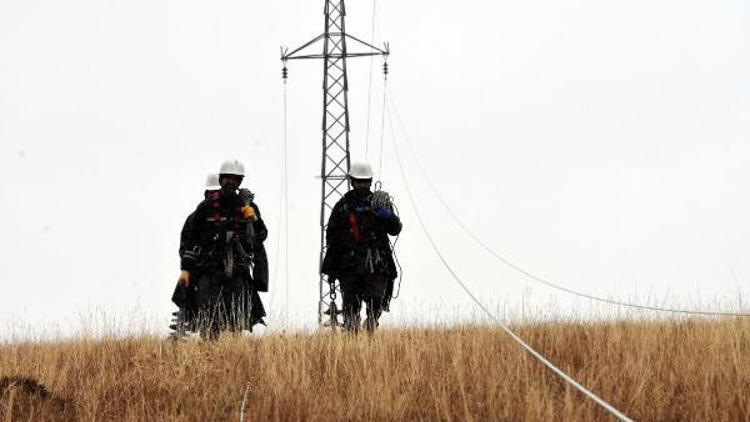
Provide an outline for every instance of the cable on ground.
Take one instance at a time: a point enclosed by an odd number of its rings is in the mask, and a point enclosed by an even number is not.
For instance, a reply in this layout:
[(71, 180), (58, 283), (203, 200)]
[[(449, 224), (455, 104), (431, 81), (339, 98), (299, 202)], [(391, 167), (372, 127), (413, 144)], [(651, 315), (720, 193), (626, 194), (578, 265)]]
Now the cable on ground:
[[(535, 350), (490, 312), (477, 298), (460, 278), (449, 264), (437, 246), (425, 224), (413, 198), (409, 184), (404, 170), (395, 136), (392, 139), (400, 172), (405, 185), (408, 197), (417, 217), (421, 227), (436, 254), (442, 263), (453, 278), (471, 299), (488, 317), (494, 321), (510, 336), (529, 353), (569, 384), (601, 406), (605, 410), (617, 418), (622, 421), (633, 421), (629, 417), (596, 395), (570, 376), (564, 372)], [(388, 117), (391, 124), (391, 130), (393, 136), (393, 128), (389, 113)]]

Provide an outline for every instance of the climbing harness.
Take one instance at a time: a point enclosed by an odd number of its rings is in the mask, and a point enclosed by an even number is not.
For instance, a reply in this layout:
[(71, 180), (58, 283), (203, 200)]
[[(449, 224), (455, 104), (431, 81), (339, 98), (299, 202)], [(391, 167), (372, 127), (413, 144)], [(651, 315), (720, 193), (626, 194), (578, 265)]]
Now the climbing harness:
[(248, 253), (242, 245), (238, 236), (232, 231), (226, 231), (226, 252), (223, 260), (224, 264), (224, 273), (227, 278), (232, 278), (234, 270), (235, 254), (237, 254), (240, 258), (242, 263), (242, 267), (248, 269), (248, 274), (251, 278), (253, 275), (253, 260), (254, 256), (252, 252)]

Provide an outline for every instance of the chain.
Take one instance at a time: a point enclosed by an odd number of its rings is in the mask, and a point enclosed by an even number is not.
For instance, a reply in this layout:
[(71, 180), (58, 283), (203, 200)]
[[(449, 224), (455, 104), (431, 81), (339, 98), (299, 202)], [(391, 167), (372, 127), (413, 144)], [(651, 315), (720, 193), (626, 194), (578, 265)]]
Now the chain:
[(335, 302), (337, 298), (337, 294), (335, 286), (335, 279), (331, 282), (329, 282), (330, 291), (329, 292), (329, 297), (332, 304), (335, 303)]

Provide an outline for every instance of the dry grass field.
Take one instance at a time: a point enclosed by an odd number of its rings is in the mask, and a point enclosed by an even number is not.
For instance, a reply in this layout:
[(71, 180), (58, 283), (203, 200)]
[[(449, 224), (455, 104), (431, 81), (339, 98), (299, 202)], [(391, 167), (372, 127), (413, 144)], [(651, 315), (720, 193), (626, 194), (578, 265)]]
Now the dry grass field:
[[(244, 394), (246, 420), (603, 420), (612, 419), (603, 410), (567, 385), (520, 348), (500, 328), (471, 326), (465, 327), (382, 331), (373, 336), (349, 337), (327, 333), (296, 335), (269, 335), (258, 338), (224, 336), (219, 342), (172, 342), (150, 337), (113, 340), (84, 340), (43, 344), (0, 345), (0, 420), (187, 420), (192, 421), (239, 420)], [(666, 421), (681, 420), (750, 421), (750, 321), (739, 319), (583, 324), (550, 324), (516, 327), (517, 332), (544, 355), (596, 393), (635, 420)]]

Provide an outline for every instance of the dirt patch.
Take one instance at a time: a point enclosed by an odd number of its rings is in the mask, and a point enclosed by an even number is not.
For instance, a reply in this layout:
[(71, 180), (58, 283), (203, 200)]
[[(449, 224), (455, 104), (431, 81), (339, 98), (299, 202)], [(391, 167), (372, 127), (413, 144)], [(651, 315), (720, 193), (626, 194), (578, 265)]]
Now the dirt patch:
[(7, 420), (70, 420), (75, 418), (72, 413), (73, 408), (65, 399), (55, 396), (41, 383), (35, 379), (22, 377), (1, 377), (0, 382), (0, 419)]

